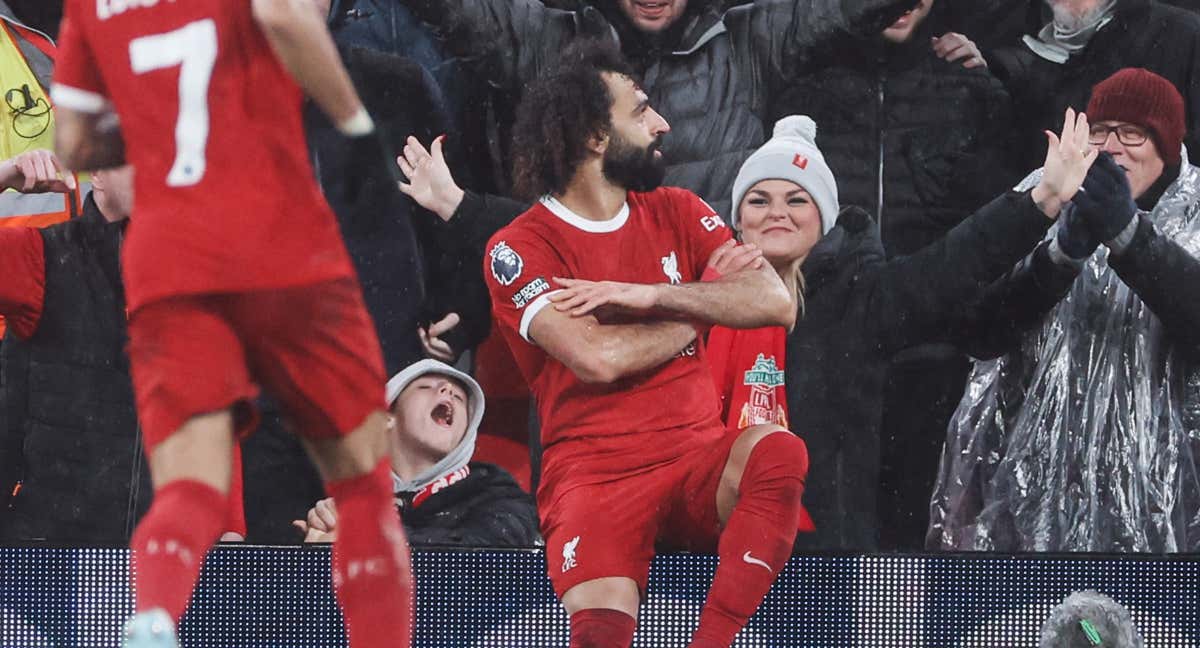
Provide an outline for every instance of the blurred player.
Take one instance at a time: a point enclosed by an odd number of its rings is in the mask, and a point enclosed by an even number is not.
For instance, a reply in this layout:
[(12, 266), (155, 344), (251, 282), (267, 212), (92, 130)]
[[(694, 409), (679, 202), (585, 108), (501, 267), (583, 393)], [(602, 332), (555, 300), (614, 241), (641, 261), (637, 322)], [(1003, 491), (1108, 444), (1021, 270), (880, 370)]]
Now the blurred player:
[(334, 547), (333, 579), (351, 647), (410, 645), (411, 585), (406, 542), (392, 502), (387, 460), (381, 352), (334, 218), (312, 178), (301, 121), (302, 88), (346, 135), (361, 143), (363, 161), (384, 160), (372, 124), (338, 58), (321, 11), (312, 0), (67, 0), (52, 96), (58, 110), (57, 150), (66, 165), (75, 170), (99, 169), (129, 161), (136, 167), (136, 206), (123, 249), (132, 367), (138, 409), (156, 492), (153, 505), (131, 538), (137, 612), (126, 627), (126, 646), (175, 645), (174, 627), (185, 610), (205, 552), (217, 538), (228, 504), (232, 451), (237, 435), (253, 429), (256, 414), (250, 405), (260, 383), (280, 399), (338, 503), (342, 533)]
[(728, 254), (731, 234), (719, 216), (694, 194), (677, 188), (660, 188), (665, 169), (659, 148), (669, 125), (652, 107), (613, 47), (596, 43), (571, 46), (559, 68), (527, 88), (515, 127), (515, 184), (523, 195), (541, 200), (491, 239), (485, 266), (495, 317), (539, 403), (544, 453), (538, 501), (550, 579), (570, 616), (573, 648), (629, 648), (656, 540), (687, 549), (719, 552), (720, 563), (690, 647), (727, 648), (761, 601), (789, 557), (796, 532), (807, 459), (804, 443), (779, 425), (756, 425), (738, 434), (725, 433), (697, 326), (716, 324), (737, 328), (793, 325), (798, 307), (793, 296), (759, 254), (748, 254), (716, 282), (698, 282), (715, 251)]

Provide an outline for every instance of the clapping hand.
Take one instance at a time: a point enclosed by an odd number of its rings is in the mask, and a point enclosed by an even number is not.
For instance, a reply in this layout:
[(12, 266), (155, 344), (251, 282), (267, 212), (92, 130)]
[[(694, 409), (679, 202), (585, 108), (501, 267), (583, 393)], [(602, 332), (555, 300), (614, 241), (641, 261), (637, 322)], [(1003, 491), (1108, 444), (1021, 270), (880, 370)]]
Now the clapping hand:
[(1072, 209), (1068, 208), (1063, 210), (1058, 220), (1056, 238), (1057, 247), (1068, 257), (1075, 260), (1081, 260), (1090, 257), (1099, 246), (1100, 241), (1088, 226), (1078, 208)]
[(1116, 238), (1127, 227), (1137, 213), (1137, 206), (1133, 198), (1126, 174), (1109, 153), (1100, 153), (1099, 158), (1088, 173), (1080, 190), (1073, 199), (1082, 218), (1098, 241), (1107, 243)]
[(1067, 108), (1065, 112), (1061, 137), (1045, 130), (1048, 140), (1048, 148), (1041, 180), (1032, 192), (1032, 198), (1045, 215), (1051, 218), (1057, 218), (1061, 206), (1076, 195), (1098, 154), (1098, 150), (1089, 144), (1089, 125), (1086, 115)]

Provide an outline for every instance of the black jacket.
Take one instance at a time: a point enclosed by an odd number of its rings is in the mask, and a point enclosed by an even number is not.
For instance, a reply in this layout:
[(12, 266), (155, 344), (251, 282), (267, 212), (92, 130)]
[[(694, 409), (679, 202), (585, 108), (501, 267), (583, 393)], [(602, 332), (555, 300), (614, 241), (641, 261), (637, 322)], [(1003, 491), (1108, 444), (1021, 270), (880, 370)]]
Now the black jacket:
[(455, 335), (446, 341), (454, 349), (459, 351), (480, 344), (490, 331), (492, 318), (490, 297), (482, 272), (486, 244), (491, 236), (530, 207), (527, 203), (489, 194), (479, 194), (468, 190), (450, 220), (444, 223), (439, 220), (430, 230), (436, 245), (442, 252), (436, 272), (440, 273), (442, 290), (430, 295), (430, 302), (445, 303), (445, 312), (458, 312), (461, 318), (461, 324), (450, 332)]
[(728, 218), (732, 183), (743, 160), (765, 140), (764, 120), (770, 98), (786, 80), (792, 67), (849, 30), (865, 33), (877, 32), (914, 3), (909, 0), (762, 0), (732, 8), (722, 14), (717, 6), (699, 1), (670, 32), (677, 39), (642, 41), (606, 3), (599, 3), (601, 10), (568, 11), (548, 8), (538, 0), (404, 0), (415, 15), (435, 28), (450, 48), (473, 63), (479, 74), (515, 103), (523, 86), (556, 61), (560, 52), (573, 38), (583, 35), (617, 36), (627, 56), (641, 69), (642, 82), (654, 107), (671, 123), (672, 131), (665, 139), (663, 152), (669, 164), (665, 184), (692, 189)]
[(15, 478), (23, 484), (0, 528), (5, 539), (42, 539), (64, 542), (126, 543), (139, 515), (146, 510), (152, 491), (144, 459), (125, 347), (127, 340), (124, 295), (119, 270), (119, 249), (123, 223), (107, 224), (89, 194), (81, 217), (39, 231), (44, 241), (45, 267), (44, 303), (36, 331), (29, 340), (18, 339), (9, 328), (4, 341), (0, 366), (0, 407), (3, 411), (2, 446), (6, 466), (16, 470), (2, 476), (5, 507)]
[(987, 54), (991, 70), (1007, 87), (1014, 101), (1014, 113), (1020, 117), (1018, 136), (1025, 170), (1041, 167), (1047, 141), (1042, 130), (1060, 131), (1065, 107), (1085, 110), (1093, 86), (1125, 67), (1142, 67), (1163, 76), (1176, 86), (1184, 98), (1188, 136), (1184, 139), (1190, 152), (1200, 150), (1200, 20), (1195, 13), (1149, 0), (1119, 0), (1114, 19), (1096, 33), (1085, 48), (1061, 65), (1042, 59), (1021, 42)]
[(511, 475), (498, 466), (486, 463), (471, 462), (469, 475), (464, 479), (432, 495), (414, 507), (411, 493), (398, 496), (397, 503), (409, 542), (414, 545), (459, 546), (515, 548), (539, 546), (538, 518), (534, 499), (518, 485)]
[[(1026, 333), (1043, 323), (1045, 317), (1070, 291), (1080, 271), (1078, 267), (1056, 264), (1048, 257), (1047, 243), (1043, 243), (1029, 256), (987, 290), (963, 323), (959, 325), (963, 348), (976, 358), (987, 359), (998, 357), (1017, 348)], [(1108, 264), (1151, 310), (1159, 319), (1175, 344), (1194, 361), (1200, 362), (1200, 299), (1180, 296), (1195, 294), (1200, 282), (1200, 261), (1171, 239), (1162, 235), (1148, 218), (1140, 214), (1136, 234), (1122, 256), (1108, 256)]]
[(931, 14), (907, 44), (889, 44), (878, 35), (863, 37), (817, 55), (810, 67), (815, 71), (787, 87), (772, 105), (772, 121), (790, 114), (807, 114), (818, 124), (817, 142), (837, 181), (840, 204), (865, 207), (881, 227), (884, 247), (889, 257), (910, 254), (931, 243), (980, 206), (1011, 187), (1029, 170), (1013, 168), (1006, 146), (1011, 124), (1010, 101), (1002, 85), (984, 69), (969, 70), (936, 57), (930, 44), (930, 36), (940, 33), (938, 15)]
[(876, 501), (880, 461), (880, 422), (885, 371), (894, 352), (916, 344), (952, 340), (949, 324), (959, 319), (961, 305), (979, 294), (1033, 248), (1051, 224), (1025, 193), (1009, 192), (998, 197), (951, 230), (946, 237), (911, 256), (887, 261), (875, 226), (863, 212), (848, 211), (812, 251), (802, 266), (807, 282), (805, 311), (787, 342), (786, 385), (792, 429), (807, 442), (810, 460), (804, 503), (816, 524), (816, 532), (799, 536), (797, 544), (800, 548), (869, 551), (876, 547), (877, 521)]

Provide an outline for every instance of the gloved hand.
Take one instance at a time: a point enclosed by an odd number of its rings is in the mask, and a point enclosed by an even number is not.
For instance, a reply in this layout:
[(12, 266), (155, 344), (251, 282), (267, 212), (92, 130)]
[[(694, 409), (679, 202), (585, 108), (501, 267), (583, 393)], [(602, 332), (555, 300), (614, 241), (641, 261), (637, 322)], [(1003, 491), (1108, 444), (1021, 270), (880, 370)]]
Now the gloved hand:
[(1058, 248), (1068, 257), (1075, 260), (1085, 259), (1091, 256), (1099, 246), (1100, 240), (1084, 220), (1078, 207), (1068, 207), (1060, 212), (1056, 241)]
[(1097, 240), (1106, 243), (1113, 240), (1126, 229), (1138, 211), (1125, 174), (1108, 152), (1102, 152), (1084, 180), (1082, 189), (1072, 198), (1082, 218)]

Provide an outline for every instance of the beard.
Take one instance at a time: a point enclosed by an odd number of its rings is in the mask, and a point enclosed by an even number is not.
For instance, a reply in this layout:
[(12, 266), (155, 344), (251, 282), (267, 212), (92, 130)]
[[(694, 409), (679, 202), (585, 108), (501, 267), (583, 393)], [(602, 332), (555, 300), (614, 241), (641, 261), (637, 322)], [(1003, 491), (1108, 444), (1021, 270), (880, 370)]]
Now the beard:
[(614, 133), (609, 146), (604, 155), (602, 170), (605, 178), (628, 191), (639, 192), (647, 192), (658, 188), (665, 178), (666, 164), (662, 157), (654, 154), (661, 148), (662, 142), (661, 135), (645, 148), (640, 148)]
[(1097, 20), (1107, 7), (1107, 2), (1096, 2), (1092, 7), (1082, 7), (1074, 6), (1072, 2), (1060, 0), (1047, 0), (1053, 14), (1053, 23), (1061, 30), (1065, 32), (1074, 32), (1084, 29)]

